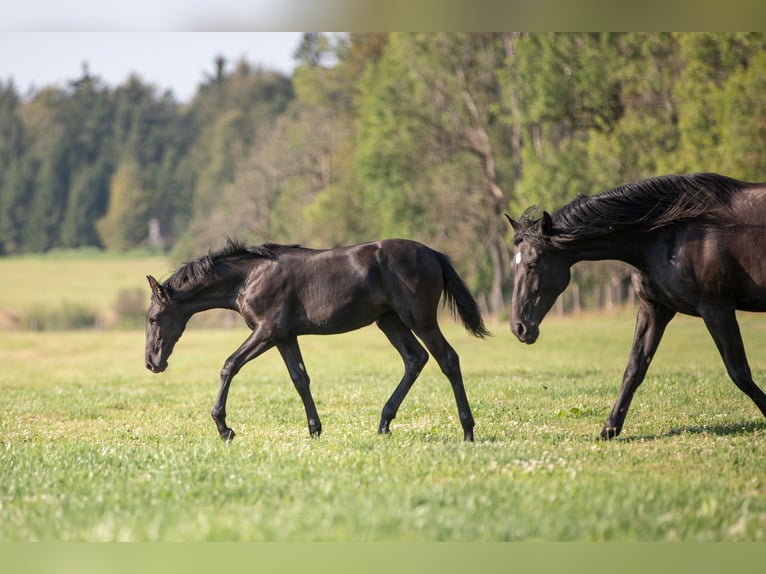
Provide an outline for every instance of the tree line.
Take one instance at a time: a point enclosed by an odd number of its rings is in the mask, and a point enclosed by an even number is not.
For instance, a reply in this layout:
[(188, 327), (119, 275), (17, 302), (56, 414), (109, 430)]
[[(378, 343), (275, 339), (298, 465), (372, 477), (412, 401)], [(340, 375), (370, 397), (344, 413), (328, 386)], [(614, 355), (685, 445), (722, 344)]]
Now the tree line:
[[(118, 251), (163, 244), (178, 260), (193, 257), (233, 235), (250, 242), (287, 242), (322, 248), (394, 235), (419, 239), (448, 253), (489, 312), (500, 312), (511, 282), (506, 211), (518, 215), (532, 204), (551, 210), (580, 194), (592, 194), (637, 179), (665, 173), (715, 171), (747, 180), (766, 180), (766, 98), (766, 35), (757, 33), (399, 33), (305, 34), (295, 52), (296, 68), (290, 77), (241, 61), (216, 60), (191, 101), (183, 104), (136, 76), (111, 89), (85, 69), (65, 87), (47, 87), (21, 96), (11, 81), (0, 82), (0, 255), (90, 246)], [(618, 305), (628, 294), (625, 267), (611, 264), (576, 266), (572, 288), (560, 303), (565, 308)]]

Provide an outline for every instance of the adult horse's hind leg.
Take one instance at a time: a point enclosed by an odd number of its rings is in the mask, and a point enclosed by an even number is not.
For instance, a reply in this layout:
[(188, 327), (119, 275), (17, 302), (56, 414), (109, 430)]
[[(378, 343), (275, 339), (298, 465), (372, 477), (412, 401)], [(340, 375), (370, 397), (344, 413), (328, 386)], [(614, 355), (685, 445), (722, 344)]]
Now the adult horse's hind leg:
[(644, 379), (650, 363), (655, 353), (667, 325), (674, 316), (675, 312), (665, 307), (654, 305), (646, 301), (641, 301), (637, 315), (633, 345), (624, 375), (620, 392), (611, 412), (608, 417), (601, 432), (601, 438), (607, 440), (618, 436), (622, 429), (627, 412), (635, 392)]
[(291, 336), (287, 341), (279, 343), (277, 347), (280, 352), (287, 367), (291, 378), (297, 391), (303, 402), (306, 413), (309, 431), (311, 436), (318, 437), (321, 435), (322, 427), (310, 389), (310, 379), (306, 371), (296, 336)]
[(729, 375), (739, 389), (749, 396), (766, 417), (766, 395), (753, 381), (736, 315), (734, 309), (707, 308), (700, 311), (705, 323), (721, 355)]
[(422, 370), (428, 359), (428, 353), (420, 344), (411, 331), (395, 313), (389, 313), (377, 320), (377, 325), (400, 354), (404, 362), (405, 372), (399, 384), (383, 408), (378, 433), (389, 433), (390, 422), (394, 419), (402, 402)]
[(461, 372), (459, 358), (457, 354), (444, 337), (438, 326), (434, 324), (432, 328), (422, 329), (412, 329), (423, 342), (438, 363), (442, 371), (446, 375), (450, 382), (456, 399), (460, 421), (464, 431), (464, 440), (474, 442), (474, 421), (465, 390)]

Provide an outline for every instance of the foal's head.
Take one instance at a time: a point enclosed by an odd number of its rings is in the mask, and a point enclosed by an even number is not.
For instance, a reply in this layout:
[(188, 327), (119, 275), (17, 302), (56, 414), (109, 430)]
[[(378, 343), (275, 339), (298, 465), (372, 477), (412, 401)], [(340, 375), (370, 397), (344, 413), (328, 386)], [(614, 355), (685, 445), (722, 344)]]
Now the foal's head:
[(569, 262), (550, 242), (552, 231), (552, 220), (550, 215), (545, 211), (540, 219), (533, 219), (527, 211), (518, 222), (507, 216), (515, 232), (514, 242), (515, 252), (513, 261), (514, 283), (511, 310), (510, 328), (520, 341), (529, 344), (535, 343), (539, 335), (539, 325), (558, 297), (568, 285), (571, 276)]
[(147, 368), (155, 373), (163, 372), (167, 367), (169, 357), (176, 343), (182, 334), (189, 317), (174, 301), (171, 293), (152, 276), (146, 276), (152, 291), (152, 297), (146, 320), (146, 338), (145, 359)]

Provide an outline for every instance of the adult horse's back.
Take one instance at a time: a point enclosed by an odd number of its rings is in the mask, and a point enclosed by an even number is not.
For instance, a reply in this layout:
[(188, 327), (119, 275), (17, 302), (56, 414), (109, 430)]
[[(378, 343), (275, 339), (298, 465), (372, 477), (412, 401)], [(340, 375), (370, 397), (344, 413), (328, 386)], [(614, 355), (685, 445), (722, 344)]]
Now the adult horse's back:
[(605, 440), (619, 435), (634, 393), (643, 380), (666, 327), (677, 312), (701, 317), (715, 342), (732, 380), (766, 416), (766, 395), (754, 384), (735, 314), (736, 310), (766, 312), (766, 183), (748, 183), (715, 174), (696, 174), (658, 177), (633, 183), (590, 197), (580, 197), (550, 215), (546, 211), (538, 218), (529, 209), (518, 222), (509, 218), (515, 231), (515, 277), (510, 328), (520, 341), (531, 344), (538, 338), (540, 322), (569, 282), (571, 265), (583, 260), (620, 260), (633, 266), (632, 283), (640, 299), (633, 345), (618, 398), (600, 434)]
[(401, 355), (405, 366), (404, 376), (383, 409), (378, 432), (387, 433), (400, 405), (431, 353), (452, 385), (465, 440), (473, 440), (474, 421), (465, 391), (457, 354), (443, 336), (437, 322), (438, 306), (442, 295), (454, 314), (458, 314), (468, 331), (479, 338), (487, 334), (477, 304), (445, 255), (415, 241), (392, 239), (329, 250), (313, 250), (294, 246), (266, 245), (251, 248), (231, 241), (221, 250), (182, 266), (163, 285), (151, 276), (152, 300), (147, 317), (146, 344), (146, 366), (154, 372), (164, 371), (174, 346), (192, 314), (212, 308), (225, 308), (238, 311), (253, 332), (226, 361), (222, 369), (220, 390), (212, 412), (220, 437), (232, 439), (235, 433), (226, 425), (226, 403), (231, 380), (247, 362), (276, 346), (283, 358), (293, 382), (304, 404), (310, 434), (317, 437), (323, 429), (310, 390), (310, 382), (298, 344), (298, 336), (308, 334), (331, 334), (351, 331), (375, 322)]

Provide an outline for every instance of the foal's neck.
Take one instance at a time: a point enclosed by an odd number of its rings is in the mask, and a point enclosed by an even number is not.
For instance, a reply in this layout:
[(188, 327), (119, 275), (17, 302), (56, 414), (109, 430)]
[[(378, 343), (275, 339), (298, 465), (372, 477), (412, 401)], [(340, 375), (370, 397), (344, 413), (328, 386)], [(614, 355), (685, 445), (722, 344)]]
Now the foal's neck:
[(209, 280), (188, 290), (180, 295), (176, 301), (185, 306), (190, 316), (196, 313), (216, 308), (237, 310), (236, 301), (243, 280), (240, 276), (231, 275)]

